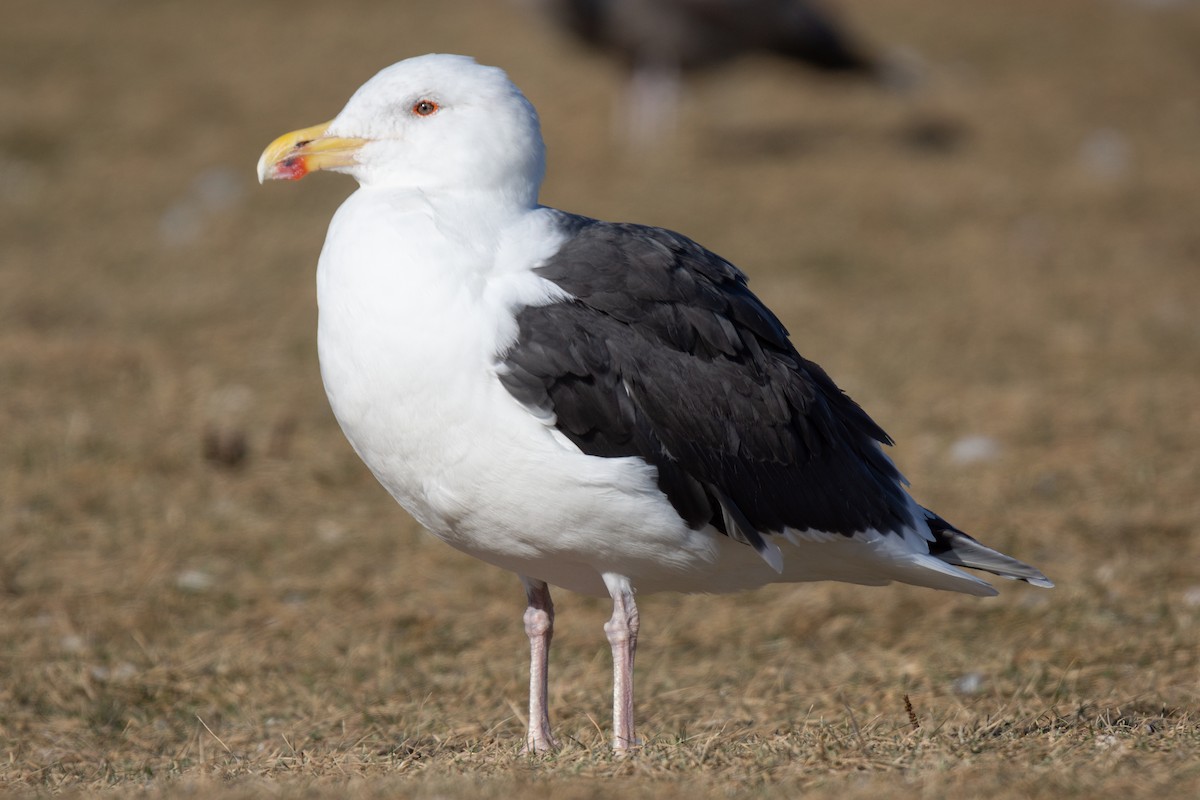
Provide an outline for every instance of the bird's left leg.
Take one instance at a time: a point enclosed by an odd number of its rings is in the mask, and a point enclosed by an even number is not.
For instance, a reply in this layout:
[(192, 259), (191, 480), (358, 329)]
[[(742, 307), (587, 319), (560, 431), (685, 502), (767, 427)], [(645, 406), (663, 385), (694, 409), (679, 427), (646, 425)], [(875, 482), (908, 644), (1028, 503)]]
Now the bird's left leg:
[(545, 582), (521, 576), (527, 594), (527, 608), (524, 615), (525, 629), (531, 643), (529, 710), (527, 736), (523, 752), (530, 753), (550, 752), (559, 748), (558, 743), (552, 735), (548, 712), (548, 657), (553, 632), (554, 610), (548, 586)]
[(682, 82), (681, 70), (677, 65), (664, 63), (638, 64), (632, 71), (626, 92), (625, 105), (615, 117), (613, 121), (626, 127), (617, 134), (624, 136), (626, 144), (638, 149), (646, 149), (656, 144), (676, 127)]
[(621, 753), (640, 744), (635, 737), (633, 672), (639, 621), (633, 590), (627, 578), (611, 573), (604, 573), (603, 578), (613, 600), (614, 610), (612, 616), (604, 627), (612, 649), (614, 682), (613, 693), (613, 749)]

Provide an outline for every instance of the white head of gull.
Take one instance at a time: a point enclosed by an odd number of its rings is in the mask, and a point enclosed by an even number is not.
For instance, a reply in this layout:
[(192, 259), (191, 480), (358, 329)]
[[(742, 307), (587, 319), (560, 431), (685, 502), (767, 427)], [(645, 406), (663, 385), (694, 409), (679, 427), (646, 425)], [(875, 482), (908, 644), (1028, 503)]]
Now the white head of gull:
[(634, 747), (633, 666), (639, 623), (634, 591), (731, 592), (778, 582), (835, 580), (876, 586), (896, 581), (983, 596), (996, 592), (961, 566), (1050, 587), (1041, 572), (976, 541), (909, 497), (904, 480), (880, 447), (891, 439), (814, 363), (797, 354), (780, 322), (748, 288), (739, 269), (680, 234), (653, 227), (602, 222), (537, 205), (545, 155), (536, 112), (502, 71), (460, 56), (428, 55), (389, 66), (361, 87), (332, 122), (287, 134), (269, 145), (258, 165), (260, 179), (297, 179), (316, 169), (348, 173), (361, 184), (332, 220), (318, 266), (319, 352), (322, 377), (334, 414), (356, 452), (395, 499), (438, 539), (521, 577), (528, 600), (524, 620), (532, 651), (527, 751), (555, 749), (547, 707), (547, 666), (554, 616), (548, 585), (613, 599), (614, 613), (605, 627), (614, 658), (613, 748)]

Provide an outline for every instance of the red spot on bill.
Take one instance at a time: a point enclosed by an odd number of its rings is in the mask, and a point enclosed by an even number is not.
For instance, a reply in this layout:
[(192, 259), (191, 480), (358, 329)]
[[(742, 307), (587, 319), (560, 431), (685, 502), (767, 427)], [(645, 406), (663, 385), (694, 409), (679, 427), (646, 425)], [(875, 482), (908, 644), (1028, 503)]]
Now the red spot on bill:
[(306, 175), (309, 171), (305, 160), (302, 156), (291, 156), (277, 163), (274, 167), (277, 177), (287, 180), (298, 180)]

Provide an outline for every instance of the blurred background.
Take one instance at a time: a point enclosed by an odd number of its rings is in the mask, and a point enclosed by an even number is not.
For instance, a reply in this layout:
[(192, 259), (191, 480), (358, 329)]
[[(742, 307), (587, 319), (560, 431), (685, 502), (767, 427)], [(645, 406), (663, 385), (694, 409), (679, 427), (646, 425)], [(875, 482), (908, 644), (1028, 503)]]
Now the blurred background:
[[(1183, 0), (840, 1), (830, 5), (864, 48), (902, 69), (902, 82), (823, 74), (778, 57), (756, 53), (683, 78), (672, 122), (632, 142), (627, 68), (613, 54), (587, 47), (529, 2), (418, 0), (139, 2), (132, 0), (8, 0), (0, 40), (0, 773), (17, 785), (88, 785), (269, 757), (266, 773), (296, 753), (358, 753), (381, 769), (433, 742), (517, 741), (527, 685), (520, 583), (423, 536), (356, 460), (326, 407), (315, 356), (315, 263), (329, 218), (354, 182), (322, 173), (297, 184), (257, 186), (253, 166), (276, 135), (332, 118), (354, 89), (384, 65), (428, 51), (459, 52), (504, 68), (540, 111), (549, 155), (543, 203), (592, 216), (666, 226), (689, 235), (742, 267), (807, 357), (817, 361), (898, 441), (893, 454), (920, 500), (988, 543), (1042, 568), (1060, 587), (1050, 592), (1005, 583), (1000, 599), (981, 601), (902, 587), (799, 586), (724, 598), (658, 596), (645, 602), (639, 669), (642, 732), (671, 740), (707, 730), (748, 737), (842, 715), (906, 725), (900, 692), (949, 731), (1004, 717), (1037, 733), (1065, 718), (1087, 729), (1112, 708), (1143, 722), (1113, 734), (1137, 739), (1196, 715), (1200, 596), (1200, 4)], [(604, 604), (560, 593), (551, 703), (565, 738), (603, 743), (609, 681)], [(1155, 748), (1136, 746), (1104, 765), (1132, 775)]]

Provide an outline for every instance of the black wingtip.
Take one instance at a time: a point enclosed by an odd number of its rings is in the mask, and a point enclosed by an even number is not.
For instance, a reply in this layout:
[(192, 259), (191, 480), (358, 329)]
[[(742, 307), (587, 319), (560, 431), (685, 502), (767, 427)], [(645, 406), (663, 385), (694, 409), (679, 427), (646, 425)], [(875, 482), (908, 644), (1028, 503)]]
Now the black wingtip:
[(949, 564), (988, 572), (1010, 579), (1019, 580), (1044, 588), (1054, 588), (1054, 583), (1039, 570), (1032, 566), (982, 544), (972, 537), (956, 528), (934, 513), (926, 510), (927, 522), (936, 540), (930, 545), (930, 554)]

